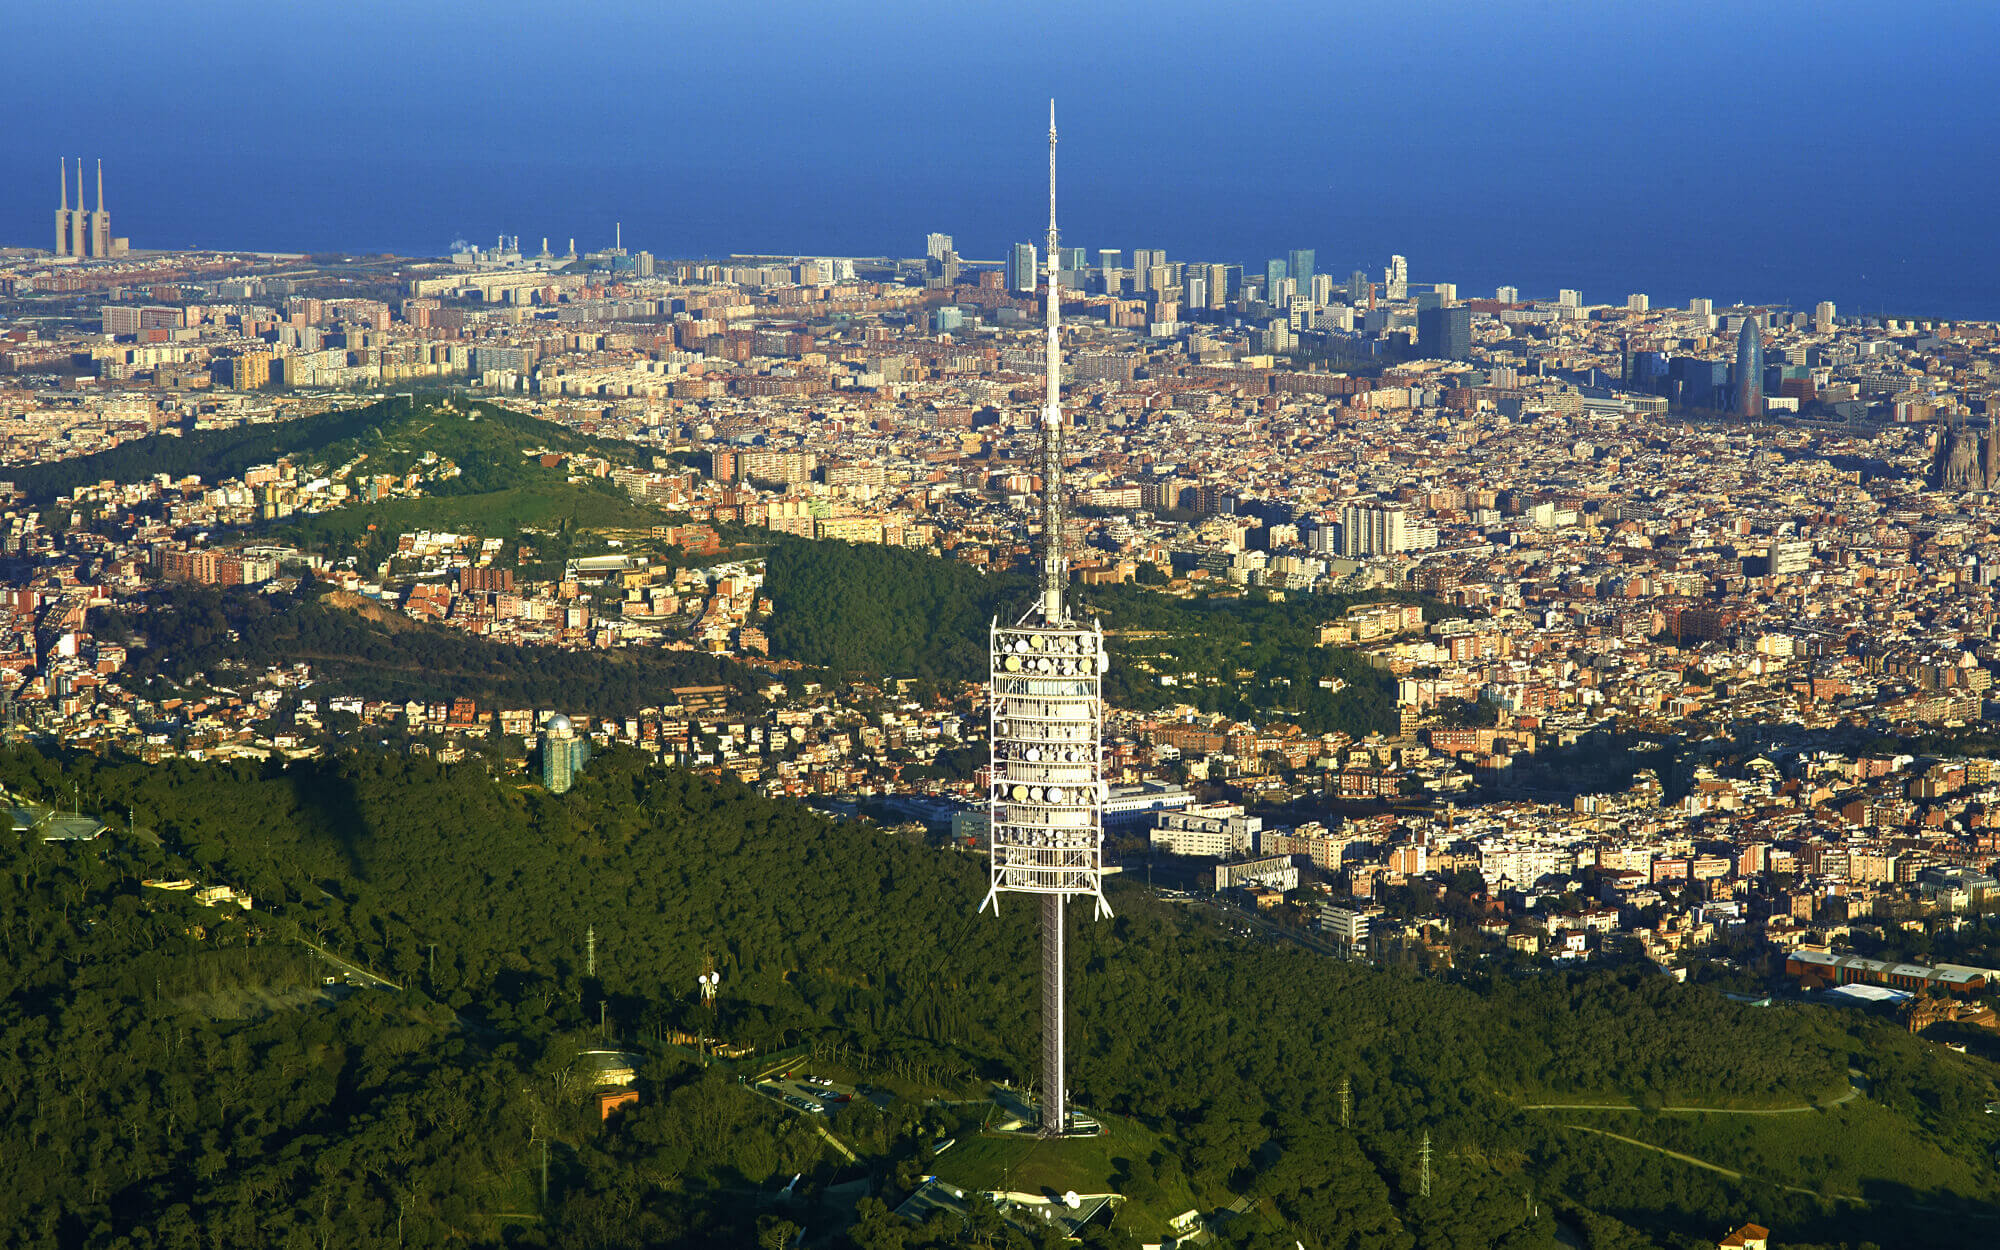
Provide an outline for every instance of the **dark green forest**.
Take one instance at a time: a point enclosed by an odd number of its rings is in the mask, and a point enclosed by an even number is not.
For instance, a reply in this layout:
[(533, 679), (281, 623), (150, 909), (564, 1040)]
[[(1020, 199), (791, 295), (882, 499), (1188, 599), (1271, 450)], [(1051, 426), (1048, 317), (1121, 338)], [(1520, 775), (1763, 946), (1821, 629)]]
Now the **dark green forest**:
[(773, 545), (767, 559), (765, 589), (773, 603), (773, 618), (767, 630), (772, 655), (843, 673), (909, 676), (942, 682), (984, 681), (986, 674), (987, 628), (996, 615), (1010, 620), (1024, 609), (1032, 589), (1028, 578), (1014, 574), (987, 574), (972, 566), (911, 551), (874, 545), (787, 539)]
[[(835, 1119), (864, 1157), (846, 1167), (805, 1127), (668, 1042), (700, 1012), (687, 993), (707, 957), (725, 974), (715, 1031), (762, 1050), (838, 1044), (858, 1070), (915, 1076), (944, 1093), (1030, 1072), (1035, 1051), (1034, 922), (1024, 906), (977, 917), (978, 862), (615, 753), (597, 759), (560, 799), (486, 768), (370, 752), (283, 767), (129, 763), (15, 751), (0, 755), (0, 782), (33, 799), (79, 794), (84, 809), (128, 814), (164, 843), (0, 844), (0, 926), (7, 991), (0, 1019), (0, 1217), (25, 1245), (512, 1245), (595, 1247), (748, 1244), (771, 1231), (757, 1195), (797, 1171), (814, 1187), (855, 1176), (873, 1187), (845, 1235), (814, 1217), (813, 1243), (863, 1247), (1029, 1244), (984, 1222), (909, 1227), (886, 1213), (924, 1158), (938, 1112), (918, 1104)], [(1709, 1244), (1737, 1219), (1759, 1218), (1798, 1242), (1964, 1245), (1962, 1206), (1993, 1199), (1991, 1078), (1863, 1013), (1744, 1006), (1641, 966), (1540, 972), (1494, 967), (1438, 978), (1343, 963), (1230, 937), (1201, 911), (1153, 903), (1140, 889), (1115, 889), (1116, 920), (1075, 923), (1073, 1077), (1078, 1104), (1145, 1124), (1162, 1147), (1120, 1166), (1134, 1192), (1187, 1186), (1209, 1210), (1247, 1199), (1225, 1237), (1244, 1246), (1555, 1246), (1558, 1219), (1589, 1247)], [(1873, 1183), (1866, 1207), (1715, 1174), (1567, 1126), (1577, 1116), (1520, 1109), (1524, 1101), (1810, 1103), (1843, 1091), (1850, 1063), (1894, 1099), (1866, 1105), (1936, 1158), (1932, 1185)], [(642, 1105), (601, 1127), (584, 1103), (577, 1051), (610, 1039), (639, 1052)], [(137, 879), (183, 873), (252, 890), (255, 912), (204, 909)], [(305, 941), (390, 978), (401, 990), (322, 991)], [(1432, 1196), (1419, 1195), (1416, 1147), (1426, 1132), (1434, 1145)], [(1609, 1128), (1642, 1141), (1658, 1136), (1647, 1112)], [(1881, 1143), (1813, 1141), (1813, 1156)], [(585, 970), (585, 931), (596, 934), (597, 975)], [(545, 1203), (538, 1176), (545, 1142), (553, 1162)], [(1945, 1214), (1912, 1222), (1911, 1203)]]
[(605, 652), (581, 652), (497, 642), (442, 627), (416, 624), (392, 629), (327, 603), (320, 587), (307, 584), (292, 594), (173, 585), (157, 587), (139, 600), (145, 610), (109, 609), (92, 615), (92, 627), (106, 640), (135, 643), (129, 671), (134, 679), (230, 682), (231, 674), (252, 674), (302, 661), (341, 691), (371, 698), (436, 701), (468, 696), (484, 707), (561, 707), (598, 716), (625, 716), (672, 701), (671, 686), (728, 685), (741, 696), (770, 680), (741, 665), (707, 653), (628, 648)]
[[(1315, 646), (1318, 628), (1360, 603), (1386, 601), (1423, 602), (1432, 616), (1444, 608), (1409, 594), (1315, 595), (1274, 600), (1258, 595), (1182, 599), (1138, 586), (1075, 587), (1074, 610), (1103, 624), (1113, 659), (1104, 694), (1113, 706), (1144, 711), (1181, 703), (1237, 717), (1287, 717), (1313, 733), (1340, 731), (1356, 736), (1396, 730), (1393, 679), (1350, 649)], [(983, 681), (986, 671), (986, 629), (995, 617), (1011, 623), (1032, 599), (1032, 581), (1021, 574), (988, 574), (973, 566), (902, 550), (859, 544), (783, 540), (770, 551), (766, 583), (775, 611), (768, 633), (773, 655), (840, 672), (888, 673), (942, 681)], [(1322, 688), (1322, 679), (1341, 683), (1342, 689)], [(1159, 683), (1161, 673), (1176, 678), (1173, 686)]]
[[(320, 678), (365, 697), (438, 701), (462, 694), (485, 706), (561, 706), (598, 715), (622, 716), (666, 701), (671, 686), (724, 684), (746, 694), (771, 678), (719, 655), (641, 648), (584, 653), (502, 643), (415, 622), (393, 629), (325, 603), (323, 586), (309, 582), (286, 594), (162, 584), (137, 600), (141, 608), (106, 609), (93, 615), (92, 626), (109, 641), (133, 644), (132, 675), (180, 682), (307, 660)], [(1350, 649), (1312, 645), (1318, 626), (1363, 599), (1334, 595), (1273, 602), (1250, 598), (1181, 600), (1136, 587), (1093, 588), (1082, 607), (1105, 624), (1114, 661), (1105, 689), (1111, 705), (1146, 710), (1181, 702), (1239, 717), (1289, 717), (1311, 732), (1341, 731), (1358, 735), (1395, 729), (1393, 680)], [(998, 612), (1017, 613), (1029, 590), (1023, 577), (984, 575), (966, 565), (897, 549), (840, 543), (785, 541), (770, 551), (766, 587), (774, 606), (768, 629), (773, 654), (840, 678), (891, 675), (943, 682), (980, 681), (985, 675), (985, 624)], [(1159, 672), (1198, 675), (1171, 687), (1158, 684)], [(1338, 692), (1319, 687), (1321, 678), (1346, 683)]]

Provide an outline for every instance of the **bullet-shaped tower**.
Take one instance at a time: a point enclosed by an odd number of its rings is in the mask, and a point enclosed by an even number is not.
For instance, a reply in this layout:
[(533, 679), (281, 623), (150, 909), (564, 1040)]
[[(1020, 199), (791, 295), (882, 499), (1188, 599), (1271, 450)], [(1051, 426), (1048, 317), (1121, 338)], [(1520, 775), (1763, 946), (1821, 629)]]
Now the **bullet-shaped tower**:
[(1741, 325), (1735, 363), (1736, 413), (1742, 416), (1762, 416), (1764, 411), (1763, 371), (1764, 367), (1762, 338), (1754, 316), (1746, 316)]

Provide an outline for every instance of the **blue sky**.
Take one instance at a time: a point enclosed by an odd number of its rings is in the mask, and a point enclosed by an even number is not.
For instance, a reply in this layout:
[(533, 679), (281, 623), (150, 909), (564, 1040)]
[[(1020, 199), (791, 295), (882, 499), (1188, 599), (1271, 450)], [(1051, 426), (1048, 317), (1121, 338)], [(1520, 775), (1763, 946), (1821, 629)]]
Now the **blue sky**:
[(92, 7), (0, 0), (10, 125), (0, 142), (0, 242), (44, 244), (57, 154), (105, 157), (114, 222), (138, 244), (426, 250), (503, 231), (601, 245), (622, 218), (628, 243), (668, 255), (739, 251), (913, 253), (927, 228), (955, 233), (965, 254), (992, 257), (1040, 220), (1042, 119), (1048, 96), (1059, 98), (1065, 240), (1090, 247), (1164, 246), (1175, 259), (1254, 260), (1292, 246), (1315, 246), (1323, 268), (1378, 267), (1392, 251), (1410, 255), (1415, 279), (1583, 288), (1588, 299), (1653, 287), (1657, 297), (1933, 299), (1943, 311), (1990, 299), (2000, 260), (1991, 229), (1997, 103), (1984, 64), (2000, 45), (2000, 6), (1971, 3), (1372, 3), (772, 3), (378, 4), (111, 3)]

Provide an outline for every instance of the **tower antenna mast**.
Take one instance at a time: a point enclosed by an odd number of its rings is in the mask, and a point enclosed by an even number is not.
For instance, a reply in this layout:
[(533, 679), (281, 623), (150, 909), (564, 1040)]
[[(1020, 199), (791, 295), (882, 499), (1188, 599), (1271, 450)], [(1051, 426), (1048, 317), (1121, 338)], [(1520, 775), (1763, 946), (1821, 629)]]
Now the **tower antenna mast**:
[(1053, 99), (1051, 103), (1048, 134), (1048, 184), (1049, 214), (1046, 238), (1046, 349), (1045, 392), (1041, 423), (1043, 493), (1042, 508), (1043, 549), (1041, 585), (1044, 617), (1052, 624), (1067, 620), (1064, 599), (1066, 576), (1063, 527), (1061, 369), (1059, 333), (1060, 309), (1058, 278), (1058, 230), (1056, 216), (1056, 131)]

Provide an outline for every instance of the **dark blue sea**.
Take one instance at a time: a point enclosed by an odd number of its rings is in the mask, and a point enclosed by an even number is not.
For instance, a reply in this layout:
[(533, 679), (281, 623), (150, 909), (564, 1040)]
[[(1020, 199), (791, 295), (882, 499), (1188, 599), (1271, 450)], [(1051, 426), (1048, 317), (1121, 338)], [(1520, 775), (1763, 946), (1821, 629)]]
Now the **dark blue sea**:
[[(1874, 225), (1895, 206), (1857, 204), (1858, 190), (1817, 204), (1743, 206), (1704, 196), (1631, 202), (1586, 180), (1534, 199), (1489, 200), (1474, 193), (1381, 187), (1361, 195), (1330, 178), (1322, 194), (1258, 195), (1254, 186), (1202, 179), (1114, 178), (1084, 169), (1063, 172), (1060, 208), (1064, 243), (1091, 249), (1164, 248), (1170, 259), (1262, 266), (1265, 259), (1310, 246), (1318, 269), (1341, 277), (1358, 267), (1378, 279), (1392, 252), (1406, 255), (1413, 282), (1457, 282), (1461, 296), (1487, 295), (1504, 283), (1535, 299), (1574, 287), (1592, 304), (1645, 292), (1657, 308), (1697, 297), (1802, 309), (1828, 298), (1845, 314), (2000, 319), (2000, 242), (1979, 205), (1929, 205), (1898, 231)], [(752, 164), (700, 173), (640, 163), (516, 163), (267, 157), (242, 166), (204, 167), (132, 153), (108, 173), (114, 229), (138, 247), (443, 254), (460, 238), (489, 246), (498, 233), (519, 235), (525, 247), (609, 247), (619, 221), (627, 248), (670, 258), (757, 254), (921, 256), (928, 231), (952, 233), (963, 257), (998, 260), (1015, 240), (1039, 239), (1047, 210), (1041, 170), (1029, 161), (1018, 180), (988, 170), (897, 167), (804, 173)], [(0, 184), (0, 243), (45, 246), (56, 188), (14, 166)]]

